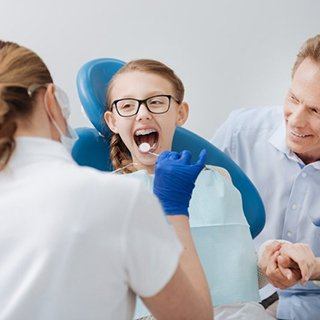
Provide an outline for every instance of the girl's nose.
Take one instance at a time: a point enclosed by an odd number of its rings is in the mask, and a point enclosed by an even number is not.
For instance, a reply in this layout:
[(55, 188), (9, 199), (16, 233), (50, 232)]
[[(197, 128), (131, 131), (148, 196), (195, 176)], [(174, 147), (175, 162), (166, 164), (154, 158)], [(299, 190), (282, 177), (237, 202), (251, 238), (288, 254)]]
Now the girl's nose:
[(136, 120), (139, 121), (145, 119), (150, 119), (152, 118), (152, 114), (150, 112), (147, 108), (145, 104), (146, 103), (142, 103), (140, 106), (139, 110), (136, 116)]

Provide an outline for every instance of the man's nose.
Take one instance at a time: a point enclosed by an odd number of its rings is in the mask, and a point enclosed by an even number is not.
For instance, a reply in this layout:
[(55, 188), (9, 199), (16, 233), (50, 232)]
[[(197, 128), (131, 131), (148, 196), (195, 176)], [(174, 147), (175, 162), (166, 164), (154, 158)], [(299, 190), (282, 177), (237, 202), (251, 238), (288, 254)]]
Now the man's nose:
[(307, 108), (303, 105), (299, 105), (293, 110), (290, 116), (290, 122), (293, 127), (301, 128), (305, 127), (308, 119), (308, 113)]

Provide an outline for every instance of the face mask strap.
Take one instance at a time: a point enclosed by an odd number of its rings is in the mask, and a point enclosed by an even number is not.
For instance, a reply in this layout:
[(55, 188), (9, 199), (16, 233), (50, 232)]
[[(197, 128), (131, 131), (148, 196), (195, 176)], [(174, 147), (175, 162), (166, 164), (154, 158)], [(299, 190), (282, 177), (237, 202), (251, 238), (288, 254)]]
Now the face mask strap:
[[(46, 102), (47, 97), (45, 97), (45, 108), (50, 119), (59, 133), (61, 138), (63, 136), (69, 138), (77, 138), (77, 135), (76, 134), (72, 134), (71, 129), (70, 131), (71, 128), (68, 123), (68, 120), (64, 112), (62, 111), (69, 108), (69, 105), (66, 109), (64, 106), (61, 106), (61, 101), (60, 104), (57, 98), (57, 101), (59, 106), (61, 110), (63, 116), (66, 122), (67, 129), (68, 133), (66, 134), (63, 133), (61, 129), (57, 123), (53, 118), (49, 111), (47, 100)], [(60, 88), (57, 90), (61, 90)], [(76, 137), (74, 137), (75, 135)]]
[(69, 99), (67, 95), (59, 86), (55, 85), (54, 86), (55, 90), (54, 92), (56, 100), (58, 103), (61, 109), (61, 111), (66, 121), (67, 120), (68, 120), (70, 116), (71, 112), (70, 104)]
[[(66, 120), (69, 118), (71, 112), (70, 111), (70, 105), (68, 97), (66, 93), (58, 86), (54, 84), (53, 83), (54, 89), (54, 95), (56, 100), (60, 107), (61, 111), (63, 115)], [(27, 90), (28, 94), (31, 98), (35, 91), (42, 87), (47, 88), (49, 84), (33, 84), (27, 88)]]
[[(58, 132), (60, 136), (60, 141), (70, 153), (74, 144), (79, 138), (75, 130), (71, 128), (72, 127), (68, 124), (68, 120), (70, 113), (70, 109), (69, 100), (67, 95), (61, 88), (54, 84), (53, 83), (54, 89), (54, 95), (57, 102), (60, 108), (62, 114), (66, 122), (67, 132), (65, 135), (57, 123), (53, 118), (49, 110), (47, 100), (47, 95), (44, 100), (46, 112), (50, 120)], [(35, 84), (30, 86), (27, 90), (30, 97), (33, 95), (35, 91), (41, 87), (45, 87), (47, 88), (49, 84), (42, 85), (38, 84)]]

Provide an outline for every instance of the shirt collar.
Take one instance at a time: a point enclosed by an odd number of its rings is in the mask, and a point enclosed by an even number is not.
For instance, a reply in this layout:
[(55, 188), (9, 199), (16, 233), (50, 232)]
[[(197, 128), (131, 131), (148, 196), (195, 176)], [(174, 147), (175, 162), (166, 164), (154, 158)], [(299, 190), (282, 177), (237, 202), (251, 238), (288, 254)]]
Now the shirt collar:
[[(281, 122), (277, 128), (271, 136), (268, 141), (272, 145), (279, 151), (285, 155), (288, 158), (298, 163), (301, 168), (305, 167), (306, 166), (303, 162), (293, 151), (289, 149), (286, 143), (286, 130), (285, 119), (284, 121), (283, 117)], [(320, 169), (320, 161), (317, 161), (313, 163), (310, 163), (310, 165), (317, 169)]]
[(16, 146), (8, 165), (10, 167), (14, 167), (28, 164), (41, 161), (60, 160), (69, 162), (73, 162), (72, 157), (61, 143), (50, 139), (39, 137), (24, 137), (15, 137)]
[(286, 131), (285, 122), (283, 118), (280, 124), (279, 124), (277, 128), (274, 132), (269, 139), (269, 142), (278, 150), (283, 153), (287, 155), (289, 155), (291, 151), (287, 146), (285, 138), (286, 134)]

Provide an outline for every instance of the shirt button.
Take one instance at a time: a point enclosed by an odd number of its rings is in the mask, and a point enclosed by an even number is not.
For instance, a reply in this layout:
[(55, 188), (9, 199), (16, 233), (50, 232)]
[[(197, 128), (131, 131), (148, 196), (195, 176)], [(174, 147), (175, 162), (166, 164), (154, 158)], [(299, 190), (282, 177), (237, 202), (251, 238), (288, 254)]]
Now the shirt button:
[(306, 178), (307, 174), (304, 172), (300, 175), (304, 178)]
[(291, 208), (293, 209), (291, 210), (296, 210), (297, 209), (297, 205), (295, 204), (293, 204)]
[(292, 236), (292, 232), (288, 231), (287, 234), (288, 237), (291, 237)]

